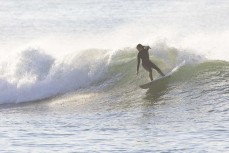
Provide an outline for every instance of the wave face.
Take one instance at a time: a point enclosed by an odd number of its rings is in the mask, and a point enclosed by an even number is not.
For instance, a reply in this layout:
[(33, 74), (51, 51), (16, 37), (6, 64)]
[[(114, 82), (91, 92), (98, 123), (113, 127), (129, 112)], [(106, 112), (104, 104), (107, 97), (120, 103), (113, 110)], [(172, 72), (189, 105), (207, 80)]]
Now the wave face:
[[(133, 48), (126, 48), (114, 51), (95, 49), (83, 50), (73, 54), (69, 54), (61, 58), (56, 58), (39, 49), (30, 48), (21, 52), (14, 57), (10, 57), (7, 61), (1, 63), (0, 72), (0, 88), (2, 92), (0, 94), (0, 103), (13, 103), (33, 101), (52, 97), (57, 95), (79, 90), (102, 90), (107, 92), (107, 89), (121, 89), (135, 88), (139, 85), (148, 81), (148, 74), (140, 67), (140, 75), (136, 78), (136, 59), (137, 51)], [(180, 63), (185, 60), (186, 61), (186, 65), (176, 72), (171, 80), (172, 82), (194, 80), (205, 82), (207, 81), (212, 82), (216, 74), (222, 75), (220, 79), (215, 81), (225, 81), (228, 74), (228, 69), (229, 65), (227, 62), (217, 61), (209, 61), (201, 56), (193, 54), (187, 51), (181, 51), (173, 47), (169, 47), (163, 43), (154, 45), (150, 51), (152, 61), (153, 61), (165, 72), (167, 72)], [(158, 73), (154, 72), (154, 77), (158, 77)]]

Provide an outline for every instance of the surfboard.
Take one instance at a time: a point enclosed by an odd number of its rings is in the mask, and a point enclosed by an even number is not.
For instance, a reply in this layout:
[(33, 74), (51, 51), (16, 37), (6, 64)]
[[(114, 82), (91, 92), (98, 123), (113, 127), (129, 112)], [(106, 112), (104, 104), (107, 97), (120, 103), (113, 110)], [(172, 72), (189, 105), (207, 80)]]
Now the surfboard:
[(143, 89), (147, 89), (159, 82), (166, 79), (167, 78), (171, 77), (171, 75), (175, 72), (181, 67), (185, 64), (185, 61), (182, 62), (172, 69), (172, 70), (165, 74), (165, 76), (158, 78), (148, 83), (140, 85), (139, 87)]

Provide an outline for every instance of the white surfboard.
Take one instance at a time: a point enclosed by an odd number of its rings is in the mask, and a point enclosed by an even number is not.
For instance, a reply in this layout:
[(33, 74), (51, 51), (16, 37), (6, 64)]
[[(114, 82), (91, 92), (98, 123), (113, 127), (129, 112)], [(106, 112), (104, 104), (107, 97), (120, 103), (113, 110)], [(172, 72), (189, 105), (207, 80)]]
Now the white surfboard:
[(184, 61), (178, 65), (169, 72), (166, 74), (165, 75), (165, 76), (158, 78), (150, 82), (139, 86), (139, 87), (143, 89), (147, 89), (150, 88), (150, 87), (158, 82), (163, 80), (169, 77), (175, 72), (182, 66), (185, 64), (185, 61)]

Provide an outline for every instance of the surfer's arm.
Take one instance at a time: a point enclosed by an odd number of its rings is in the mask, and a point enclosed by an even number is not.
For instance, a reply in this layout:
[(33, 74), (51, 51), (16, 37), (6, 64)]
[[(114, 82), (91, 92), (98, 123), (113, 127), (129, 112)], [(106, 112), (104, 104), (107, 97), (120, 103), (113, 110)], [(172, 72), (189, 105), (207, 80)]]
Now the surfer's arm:
[(148, 51), (150, 48), (151, 50), (150, 46), (144, 46), (144, 49)]
[(140, 57), (138, 53), (137, 59), (137, 63), (138, 61), (137, 66), (137, 75), (139, 72), (140, 61)]

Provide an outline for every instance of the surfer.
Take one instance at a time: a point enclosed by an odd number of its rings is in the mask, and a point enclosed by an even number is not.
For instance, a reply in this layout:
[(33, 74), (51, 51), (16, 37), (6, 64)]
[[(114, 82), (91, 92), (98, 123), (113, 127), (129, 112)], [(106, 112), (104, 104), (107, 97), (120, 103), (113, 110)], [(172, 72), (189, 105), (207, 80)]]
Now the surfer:
[(141, 58), (142, 60), (142, 65), (146, 71), (147, 70), (149, 72), (149, 76), (151, 80), (152, 81), (153, 81), (152, 70), (152, 68), (156, 70), (161, 76), (165, 76), (162, 72), (155, 64), (150, 61), (149, 56), (149, 52), (147, 51), (151, 48), (148, 46), (144, 46), (140, 44), (138, 44), (137, 47), (136, 47), (139, 52), (137, 56), (138, 61), (137, 66), (137, 76), (139, 72), (140, 60)]

